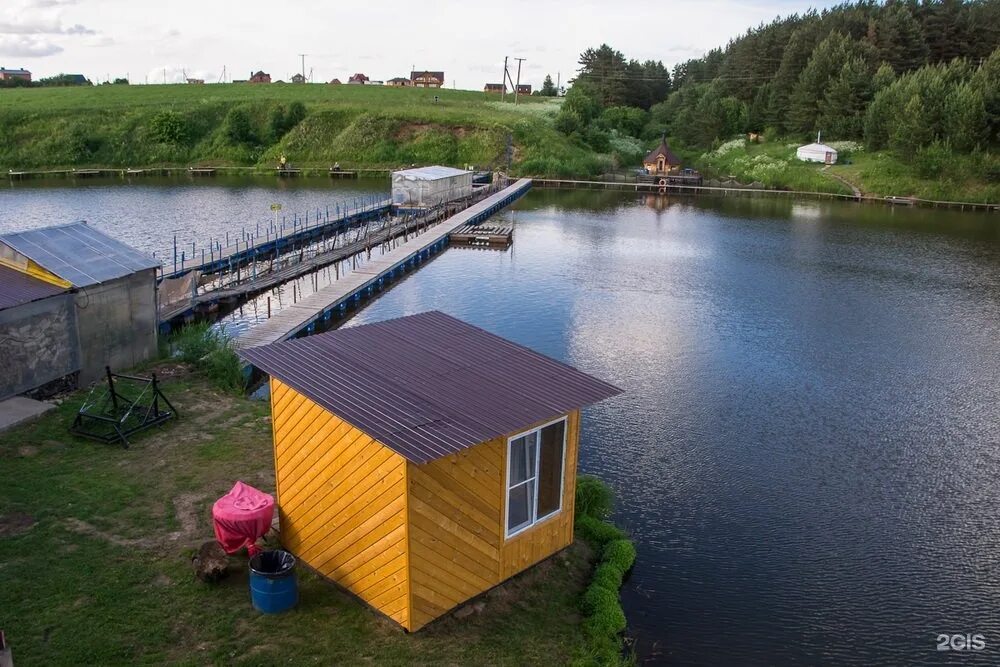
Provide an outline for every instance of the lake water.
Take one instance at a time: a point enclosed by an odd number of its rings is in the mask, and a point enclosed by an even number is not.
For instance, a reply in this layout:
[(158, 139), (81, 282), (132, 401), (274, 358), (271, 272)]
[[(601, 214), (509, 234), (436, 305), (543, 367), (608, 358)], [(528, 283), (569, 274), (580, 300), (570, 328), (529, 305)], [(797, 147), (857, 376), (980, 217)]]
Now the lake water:
[[(622, 193), (533, 191), (505, 216), (516, 223), (515, 243), (506, 251), (451, 248), (357, 313), (346, 326), (437, 308), (618, 384), (627, 393), (584, 411), (580, 464), (582, 472), (597, 474), (613, 486), (619, 498), (616, 518), (636, 539), (639, 559), (622, 593), (631, 631), (643, 662), (685, 665), (853, 664), (998, 664), (1000, 655), (1000, 216), (763, 199), (671, 199)], [(267, 201), (280, 193), (298, 197), (303, 210), (337, 197), (335, 190), (302, 184), (283, 191), (251, 184), (239, 195), (202, 185), (161, 190), (113, 189), (101, 194), (102, 210), (137, 207), (139, 224), (154, 227), (162, 220), (183, 220), (183, 210), (200, 209), (211, 219), (223, 218), (210, 202)], [(13, 190), (0, 195), (0, 227), (10, 224), (9, 209), (40, 220), (34, 206), (99, 221), (73, 190)], [(980, 653), (939, 653), (936, 638), (941, 633), (980, 633), (987, 647)]]

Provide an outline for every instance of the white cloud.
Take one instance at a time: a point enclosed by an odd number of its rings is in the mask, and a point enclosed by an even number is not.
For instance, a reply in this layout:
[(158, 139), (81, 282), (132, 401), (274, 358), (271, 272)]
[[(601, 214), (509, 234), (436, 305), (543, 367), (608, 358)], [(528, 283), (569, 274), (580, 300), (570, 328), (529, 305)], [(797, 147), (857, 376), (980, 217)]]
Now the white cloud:
[(0, 34), (17, 34), (28, 35), (37, 34), (60, 35), (74, 35), (95, 34), (95, 31), (80, 24), (64, 26), (58, 17), (50, 16), (40, 16), (36, 17), (22, 16), (14, 20), (0, 21)]
[[(233, 4), (188, 0), (172, 0), (168, 11), (151, 11), (149, 3), (124, 0), (20, 0), (20, 11), (9, 10), (18, 0), (0, 0), (0, 23), (18, 25), (18, 34), (48, 35), (66, 51), (45, 63), (54, 71), (156, 71), (157, 62), (187, 63), (213, 73), (207, 80), (217, 81), (224, 65), (230, 78), (246, 78), (250, 71), (263, 70), (283, 79), (302, 68), (298, 53), (307, 53), (306, 66), (318, 81), (343, 80), (358, 70), (383, 81), (415, 69), (444, 70), (448, 85), (480, 90), (484, 82), (498, 81), (505, 56), (523, 56), (522, 80), (537, 87), (547, 73), (566, 81), (575, 75), (580, 52), (607, 42), (630, 58), (663, 60), (668, 67), (722, 45), (751, 26), (811, 6), (828, 6), (839, 0), (709, 0), (687, 3), (658, 0), (633, 0), (620, 6), (600, 0), (578, 0), (571, 12), (554, 0), (509, 0), (502, 12), (494, 5), (463, 0), (433, 0), (418, 12), (404, 12), (401, 20), (399, 0), (368, 0), (362, 3), (334, 3), (315, 0), (293, 3), (297, 10), (281, 12), (262, 0), (245, 0), (235, 12)], [(25, 32), (25, 24), (43, 27), (53, 32)], [(77, 34), (80, 28), (97, 34)], [(110, 48), (86, 48), (102, 43)]]
[[(219, 73), (213, 74), (205, 70), (181, 65), (166, 65), (152, 69), (145, 75), (148, 82), (152, 84), (173, 83), (186, 83), (186, 79), (201, 79), (207, 81), (214, 81), (218, 79)], [(140, 82), (136, 79), (135, 83)]]
[(28, 35), (18, 35), (0, 34), (0, 55), (11, 57), (28, 57), (28, 58), (49, 56), (62, 52), (63, 48), (50, 40)]
[(27, 0), (21, 3), (23, 8), (49, 8), (73, 5), (77, 4), (77, 0)]

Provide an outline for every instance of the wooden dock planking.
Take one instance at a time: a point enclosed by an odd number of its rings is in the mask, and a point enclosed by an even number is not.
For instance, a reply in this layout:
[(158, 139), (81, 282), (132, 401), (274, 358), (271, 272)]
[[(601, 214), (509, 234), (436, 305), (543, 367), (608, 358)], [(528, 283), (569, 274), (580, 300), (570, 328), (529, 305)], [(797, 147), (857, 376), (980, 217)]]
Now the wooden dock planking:
[(460, 227), (486, 219), (515, 201), (531, 187), (532, 179), (521, 179), (510, 186), (462, 211), (372, 260), (328, 286), (281, 310), (266, 321), (251, 328), (236, 339), (238, 347), (253, 347), (291, 338), (349, 300), (357, 299), (410, 263), (421, 261), (446, 246), (451, 233)]

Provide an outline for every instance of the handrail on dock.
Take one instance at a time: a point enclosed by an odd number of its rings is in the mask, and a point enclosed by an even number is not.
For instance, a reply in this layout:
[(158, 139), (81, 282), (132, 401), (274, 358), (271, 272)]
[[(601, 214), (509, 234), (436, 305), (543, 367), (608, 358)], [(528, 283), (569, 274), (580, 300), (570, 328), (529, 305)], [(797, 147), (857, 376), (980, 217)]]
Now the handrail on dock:
[(182, 253), (179, 259), (175, 258), (173, 271), (161, 273), (160, 279), (176, 278), (195, 270), (205, 273), (211, 273), (225, 270), (259, 256), (271, 253), (317, 237), (329, 230), (351, 225), (378, 217), (389, 212), (391, 208), (391, 199), (387, 198), (347, 211), (338, 217), (319, 220), (311, 226), (307, 223), (294, 225), (290, 228), (276, 230), (273, 236), (269, 231), (263, 240), (242, 240), (238, 237), (235, 242), (224, 246), (220, 244), (207, 250), (202, 249), (201, 257), (188, 257)]
[(238, 347), (253, 347), (291, 338), (302, 333), (313, 333), (318, 322), (331, 319), (335, 311), (345, 311), (349, 302), (355, 302), (406, 269), (419, 263), (448, 246), (450, 233), (459, 227), (483, 221), (511, 204), (531, 189), (532, 179), (521, 179), (511, 185), (430, 228), (422, 235), (414, 237), (349, 274), (292, 305), (284, 308), (271, 318), (241, 334), (235, 341)]

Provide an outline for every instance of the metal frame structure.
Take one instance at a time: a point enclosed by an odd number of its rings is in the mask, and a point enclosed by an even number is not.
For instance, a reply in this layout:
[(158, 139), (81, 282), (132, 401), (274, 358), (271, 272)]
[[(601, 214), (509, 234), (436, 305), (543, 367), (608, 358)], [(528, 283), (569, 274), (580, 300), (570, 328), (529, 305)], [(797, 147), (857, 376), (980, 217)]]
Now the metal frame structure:
[[(106, 367), (107, 389), (95, 398), (94, 394), (99, 385), (93, 387), (87, 399), (79, 410), (69, 430), (73, 434), (110, 444), (119, 441), (126, 450), (129, 446), (128, 437), (147, 428), (159, 425), (177, 416), (177, 411), (160, 389), (155, 373), (148, 378), (112, 373), (110, 367)], [(116, 379), (137, 384), (138, 394), (132, 397), (116, 388)], [(160, 404), (161, 399), (168, 409), (162, 410)]]

